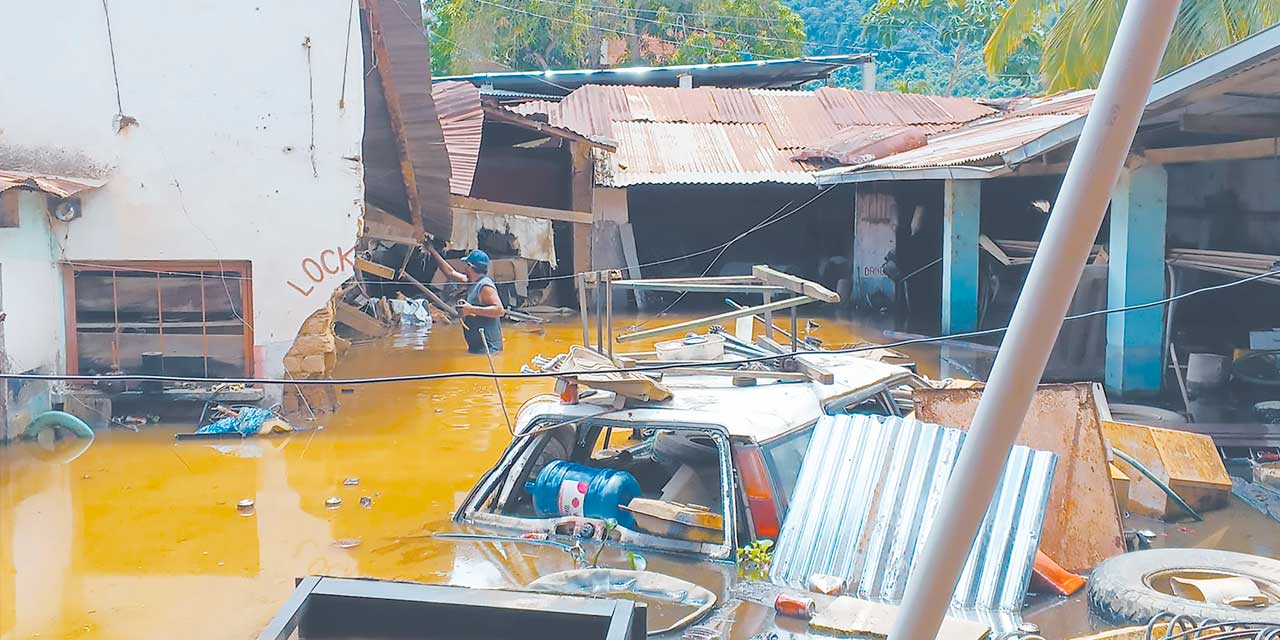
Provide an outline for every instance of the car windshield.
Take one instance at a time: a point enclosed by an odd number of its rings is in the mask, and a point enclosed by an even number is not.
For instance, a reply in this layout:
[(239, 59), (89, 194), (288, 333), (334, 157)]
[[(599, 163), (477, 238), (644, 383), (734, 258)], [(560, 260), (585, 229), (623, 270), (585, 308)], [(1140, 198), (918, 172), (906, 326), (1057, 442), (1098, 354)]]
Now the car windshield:
[(617, 523), (618, 539), (644, 544), (662, 540), (673, 542), (677, 549), (698, 550), (702, 544), (725, 545), (729, 510), (724, 489), (726, 448), (723, 436), (713, 430), (641, 428), (604, 425), (577, 426), (565, 425), (535, 436), (516, 457), (507, 456), (489, 481), (490, 493), (476, 497), (480, 521), (487, 515), (506, 525), (530, 531), (583, 536), (582, 524)]

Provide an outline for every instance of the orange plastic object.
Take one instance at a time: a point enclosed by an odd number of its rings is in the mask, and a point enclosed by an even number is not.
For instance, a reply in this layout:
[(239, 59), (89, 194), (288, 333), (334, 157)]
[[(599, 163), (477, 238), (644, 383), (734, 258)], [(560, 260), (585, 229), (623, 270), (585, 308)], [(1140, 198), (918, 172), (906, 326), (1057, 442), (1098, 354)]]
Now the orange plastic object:
[(1058, 594), (1064, 596), (1070, 596), (1086, 584), (1085, 578), (1065, 570), (1046, 554), (1038, 550), (1036, 556), (1033, 567), (1033, 583), (1041, 587), (1048, 587)]

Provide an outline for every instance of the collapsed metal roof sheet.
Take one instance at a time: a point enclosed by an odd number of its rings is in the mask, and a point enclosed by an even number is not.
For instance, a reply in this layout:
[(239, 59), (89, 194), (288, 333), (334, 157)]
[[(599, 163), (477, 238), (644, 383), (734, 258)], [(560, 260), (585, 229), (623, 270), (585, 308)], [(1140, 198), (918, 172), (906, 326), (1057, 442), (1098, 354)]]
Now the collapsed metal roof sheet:
[(478, 88), (466, 82), (440, 82), (432, 84), (432, 93), (449, 157), (450, 171), (450, 192), (457, 195), (469, 196), (479, 157), (484, 121), (484, 113)]
[[(849, 596), (894, 603), (902, 599), (910, 572), (921, 553), (966, 436), (964, 432), (906, 418), (863, 415), (821, 417), (815, 426), (770, 566), (770, 579), (779, 584), (807, 590), (810, 575), (833, 575), (847, 580)], [(970, 551), (951, 602), (954, 609), (1002, 612), (1008, 625), (1017, 618), (1029, 581), (1049, 497), (1057, 455), (1016, 445), (1011, 451), (993, 501)]]
[(432, 235), (449, 238), (452, 226), (452, 212), (449, 202), (451, 172), (448, 155), (432, 96), (429, 39), (422, 23), (422, 6), (417, 0), (366, 0), (359, 3), (365, 82), (365, 131), (362, 146), (366, 199), (402, 219), (412, 221)]
[[(1084, 117), (1091, 105), (1094, 92), (1088, 90), (1062, 93), (1040, 98), (1021, 98), (1007, 103), (1005, 112), (978, 119), (956, 128), (929, 136), (925, 145), (883, 157), (820, 172), (816, 180), (820, 184), (828, 184), (892, 179), (901, 175), (893, 172), (964, 167), (974, 168), (975, 175), (992, 174), (1009, 171), (1002, 161), (993, 165), (990, 161), (1056, 130), (1063, 125)], [(915, 177), (948, 177), (923, 174)], [(829, 158), (839, 149), (833, 147)]]
[(83, 191), (100, 187), (105, 184), (107, 180), (81, 177), (71, 177), (39, 174), (20, 171), (0, 170), (0, 193), (13, 188), (23, 188), (38, 191), (61, 198), (69, 198)]
[(903, 126), (921, 126), (939, 132), (996, 112), (967, 98), (948, 98), (850, 90), (825, 87), (813, 92), (705, 87), (687, 88), (587, 85), (570, 94), (559, 102), (532, 101), (511, 108), (524, 115), (545, 115), (550, 123), (587, 136), (618, 141), (618, 152), (604, 159), (605, 169), (597, 172), (597, 184), (619, 187), (640, 184), (694, 183), (699, 184), (750, 184), (766, 182), (812, 184), (815, 166), (795, 159), (798, 151), (819, 145), (849, 127), (898, 129)]

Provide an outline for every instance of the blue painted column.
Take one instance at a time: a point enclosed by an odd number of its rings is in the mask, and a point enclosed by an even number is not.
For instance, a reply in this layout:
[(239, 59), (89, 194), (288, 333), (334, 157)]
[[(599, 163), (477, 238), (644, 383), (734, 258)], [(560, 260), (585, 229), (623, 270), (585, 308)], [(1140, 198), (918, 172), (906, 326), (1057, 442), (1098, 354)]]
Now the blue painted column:
[(944, 184), (944, 197), (942, 307), (941, 331), (944, 335), (978, 329), (979, 236), (981, 180), (948, 180)]
[[(1122, 170), (1111, 199), (1108, 277), (1108, 308), (1115, 308), (1151, 302), (1165, 296), (1165, 253), (1168, 177), (1163, 165), (1149, 165), (1139, 168)], [(1119, 394), (1150, 394), (1159, 391), (1162, 379), (1164, 314), (1165, 306), (1107, 315), (1107, 342), (1105, 380), (1107, 391)]]

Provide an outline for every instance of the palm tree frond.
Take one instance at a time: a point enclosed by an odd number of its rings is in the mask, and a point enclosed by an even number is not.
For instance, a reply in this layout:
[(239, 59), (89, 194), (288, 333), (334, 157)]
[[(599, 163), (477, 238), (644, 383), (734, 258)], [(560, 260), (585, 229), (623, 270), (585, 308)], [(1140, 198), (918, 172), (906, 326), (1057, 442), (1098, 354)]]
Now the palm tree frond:
[(1056, 8), (1057, 0), (1012, 0), (998, 24), (984, 46), (984, 57), (989, 73), (996, 74), (1003, 72), (1011, 56), (1020, 47), (1036, 25), (1045, 21), (1051, 9)]

